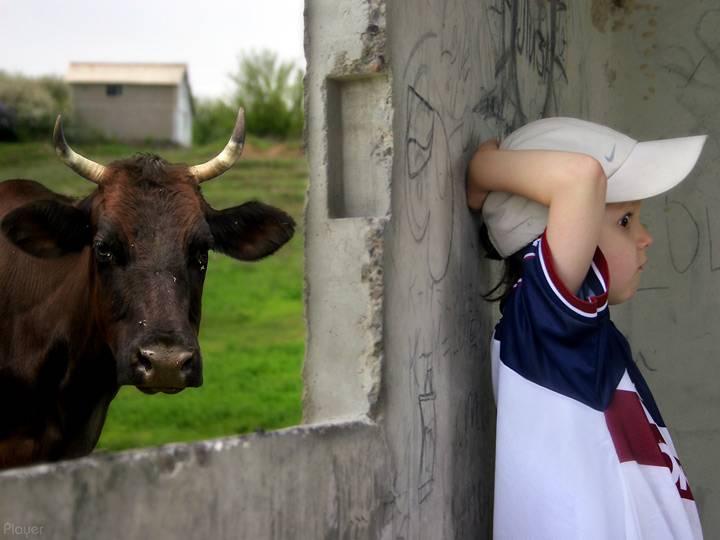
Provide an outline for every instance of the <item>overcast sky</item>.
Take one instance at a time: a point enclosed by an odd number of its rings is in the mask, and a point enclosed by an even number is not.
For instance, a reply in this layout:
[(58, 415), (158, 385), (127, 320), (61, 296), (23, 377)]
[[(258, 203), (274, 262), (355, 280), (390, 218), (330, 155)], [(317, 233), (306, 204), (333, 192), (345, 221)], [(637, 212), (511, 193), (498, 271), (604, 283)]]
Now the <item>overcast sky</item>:
[(243, 51), (269, 49), (275, 51), (283, 60), (294, 60), (304, 68), (303, 43), (303, 0), (0, 0), (0, 70), (34, 75), (47, 74), (63, 75), (70, 61), (167, 62), (183, 62), (189, 65), (190, 83), (195, 97), (214, 97), (226, 94), (230, 89), (227, 74), (236, 68), (238, 55)]

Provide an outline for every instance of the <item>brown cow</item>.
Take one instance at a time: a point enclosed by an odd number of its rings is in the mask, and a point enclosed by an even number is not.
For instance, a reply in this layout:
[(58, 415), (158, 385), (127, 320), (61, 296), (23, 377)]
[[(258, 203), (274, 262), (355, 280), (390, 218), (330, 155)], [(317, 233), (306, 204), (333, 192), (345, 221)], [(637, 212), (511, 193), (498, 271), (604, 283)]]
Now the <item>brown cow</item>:
[(256, 201), (220, 211), (211, 208), (202, 195), (198, 184), (224, 173), (239, 157), (244, 141), (244, 116), (241, 108), (232, 137), (221, 155), (199, 166), (171, 165), (156, 155), (141, 155), (102, 166), (77, 154), (65, 143), (60, 116), (54, 129), (55, 148), (61, 159), (80, 175), (98, 184), (97, 190), (79, 202), (53, 192), (31, 180), (10, 180), (0, 184), (0, 309), (0, 468), (86, 455), (96, 446), (109, 404), (121, 385), (134, 385), (144, 391), (173, 393), (202, 383), (201, 357), (197, 338), (201, 314), (201, 297), (210, 249), (242, 260), (253, 261), (273, 253), (292, 237), (295, 225), (290, 215)]

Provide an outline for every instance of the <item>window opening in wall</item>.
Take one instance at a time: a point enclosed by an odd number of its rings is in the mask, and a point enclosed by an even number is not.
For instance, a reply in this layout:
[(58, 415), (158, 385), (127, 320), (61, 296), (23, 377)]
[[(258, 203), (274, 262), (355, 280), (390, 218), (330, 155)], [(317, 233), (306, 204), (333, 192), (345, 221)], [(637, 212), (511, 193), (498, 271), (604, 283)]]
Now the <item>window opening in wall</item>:
[(106, 86), (106, 95), (109, 96), (118, 96), (122, 95), (123, 91), (123, 86), (118, 84), (111, 84)]
[(389, 203), (389, 174), (391, 163), (391, 148), (383, 136), (386, 124), (385, 111), (389, 80), (383, 75), (327, 80), (327, 105), (328, 191), (328, 213), (330, 218), (372, 217), (386, 215)]
[[(308, 173), (302, 142), (302, 63), (276, 59), (272, 50), (248, 57), (248, 67), (237, 66), (231, 94), (246, 96), (250, 93), (240, 90), (241, 69), (261, 74), (244, 84), (265, 96), (269, 94), (256, 84), (260, 77), (275, 89), (284, 87), (282, 100), (269, 104), (259, 125), (248, 122), (246, 158), (224, 174), (222, 180), (201, 185), (208, 202), (218, 210), (238, 207), (253, 198), (281, 209), (292, 217), (297, 225), (294, 238), (277, 253), (252, 266), (211, 250), (204, 285), (200, 346), (205, 361), (202, 388), (190, 388), (172, 395), (147, 396), (132, 385), (124, 385), (113, 400), (96, 449), (103, 452), (277, 429), (302, 422), (302, 368), (305, 346), (305, 327), (303, 315), (303, 212)], [(237, 109), (212, 96), (226, 85), (209, 80), (194, 90), (208, 97), (207, 102), (193, 99), (187, 64), (132, 62), (73, 62), (68, 69), (68, 82), (76, 118), (66, 135), (68, 144), (87, 143), (82, 153), (103, 163), (125, 158), (140, 160), (157, 153), (172, 163), (201, 164), (220, 151), (230, 135)], [(37, 180), (63, 196), (91, 192), (90, 184), (79, 178), (58, 182), (38, 176)], [(173, 141), (173, 123), (179, 110), (184, 120), (181, 143), (192, 143), (192, 127), (202, 127), (196, 149), (168, 145)], [(57, 167), (58, 156), (44, 150), (53, 134), (51, 123), (44, 138), (36, 144), (47, 168)], [(0, 179), (37, 176), (19, 169), (13, 159), (0, 164)], [(293, 13), (300, 40), (295, 58), (302, 58), (302, 6)], [(183, 284), (166, 273), (161, 275), (171, 292)], [(145, 159), (154, 174), (162, 169), (158, 160)], [(124, 83), (109, 83), (114, 77), (131, 85), (131, 93), (124, 97)], [(198, 270), (196, 254), (190, 253), (187, 263)], [(247, 120), (261, 107), (247, 105)], [(132, 321), (141, 329), (147, 321)], [(280, 14), (287, 18), (294, 10), (289, 9)], [(0, 334), (3, 349), (8, 336)], [(65, 112), (62, 106), (54, 106), (55, 112)], [(146, 225), (132, 222), (133, 229)], [(39, 166), (36, 159), (27, 166)], [(103, 88), (108, 100), (101, 99)]]

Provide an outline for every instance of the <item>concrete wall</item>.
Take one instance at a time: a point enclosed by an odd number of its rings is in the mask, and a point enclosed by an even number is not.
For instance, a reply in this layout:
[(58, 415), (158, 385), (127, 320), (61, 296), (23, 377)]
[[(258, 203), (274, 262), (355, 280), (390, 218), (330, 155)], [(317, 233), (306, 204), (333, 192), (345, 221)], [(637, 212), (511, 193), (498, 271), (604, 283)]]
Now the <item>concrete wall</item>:
[[(48, 466), (38, 466), (0, 474), (0, 537), (92, 540), (126, 538), (137, 540), (210, 538), (249, 539), (380, 538), (387, 524), (385, 501), (389, 493), (389, 465), (377, 427), (360, 423), (295, 428), (267, 434), (167, 446), (156, 449), (97, 456)], [(363, 471), (362, 481), (357, 481), (357, 471)]]
[[(164, 141), (173, 141), (179, 144), (190, 144), (188, 126), (184, 124), (176, 126), (177, 122), (176, 116), (184, 113), (178, 110), (178, 102), (184, 98), (185, 102), (184, 111), (189, 110), (189, 95), (185, 89), (181, 93), (177, 86), (147, 86), (122, 84), (122, 94), (115, 96), (106, 96), (106, 84), (72, 84), (73, 102), (76, 116), (80, 122), (106, 136), (128, 141), (143, 141), (149, 139)], [(188, 115), (185, 111), (183, 119)]]
[(184, 76), (181, 84), (177, 87), (176, 96), (176, 101), (173, 119), (173, 125), (172, 140), (180, 145), (188, 147), (192, 145), (192, 132), (193, 118), (192, 99), (189, 86), (187, 82), (187, 76)]
[[(610, 1), (458, 0), (421, 3), (409, 0), (308, 0), (306, 4), (306, 96), (308, 157), (311, 171), (306, 212), (306, 310), (308, 329), (304, 401), (307, 426), (268, 434), (89, 458), (70, 463), (0, 473), (0, 521), (25, 526), (44, 526), (49, 537), (109, 538), (121, 531), (128, 537), (311, 538), (488, 538), (492, 527), (492, 507), (494, 410), (490, 392), (487, 342), (496, 314), (479, 296), (487, 290), (497, 269), (481, 258), (474, 223), (465, 206), (463, 175), (466, 161), (481, 140), (502, 135), (532, 119), (552, 115), (572, 115), (608, 123), (641, 138), (716, 131), (714, 85), (717, 60), (713, 12), (704, 13), (702, 2), (684, 5)], [(647, 222), (657, 236), (644, 288), (632, 306), (614, 312), (630, 340), (674, 434), (697, 497), (708, 539), (719, 535), (717, 473), (711, 459), (718, 454), (717, 353), (715, 271), (720, 267), (717, 191), (712, 173), (718, 150), (713, 136), (694, 182), (648, 205)]]
[(394, 461), (405, 465), (397, 469), (395, 481), (401, 507), (408, 517), (402, 538), (489, 538), (491, 533), (494, 441), (494, 408), (490, 389), (487, 347), (494, 315), (480, 295), (489, 288), (489, 265), (481, 259), (476, 226), (466, 207), (464, 188), (465, 164), (479, 142), (544, 114), (583, 114), (587, 92), (580, 73), (584, 44), (572, 49), (560, 43), (582, 34), (580, 13), (554, 12), (550, 3), (527, 2), (484, 2), (452, 0), (425, 4), (410, 1), (388, 3), (389, 50), (393, 75), (394, 131), (395, 135), (391, 217), (386, 231), (385, 264), (385, 384), (386, 427)]

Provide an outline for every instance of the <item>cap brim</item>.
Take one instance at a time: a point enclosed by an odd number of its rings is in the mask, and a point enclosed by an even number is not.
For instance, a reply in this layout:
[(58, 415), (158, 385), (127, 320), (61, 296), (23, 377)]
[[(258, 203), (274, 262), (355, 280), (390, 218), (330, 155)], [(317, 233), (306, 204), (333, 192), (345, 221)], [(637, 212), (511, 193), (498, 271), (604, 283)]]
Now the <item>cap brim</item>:
[(645, 199), (665, 192), (677, 185), (691, 172), (699, 157), (707, 136), (697, 136), (642, 142), (638, 143), (622, 165), (608, 180), (606, 201), (610, 203)]

